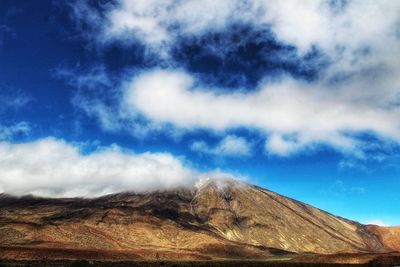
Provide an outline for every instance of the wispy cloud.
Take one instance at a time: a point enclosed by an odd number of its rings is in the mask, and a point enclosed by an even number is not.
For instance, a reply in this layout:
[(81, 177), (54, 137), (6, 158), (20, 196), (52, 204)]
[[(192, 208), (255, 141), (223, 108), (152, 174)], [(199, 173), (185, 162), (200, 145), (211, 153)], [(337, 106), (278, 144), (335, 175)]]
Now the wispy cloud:
[(374, 219), (366, 222), (364, 223), (367, 224), (382, 226), (391, 226), (387, 224), (382, 220), (380, 219)]
[(0, 112), (4, 112), (8, 110), (12, 110), (15, 111), (27, 106), (30, 103), (34, 101), (34, 99), (30, 96), (17, 90), (11, 90), (7, 88), (2, 88), (3, 92), (1, 93), (0, 94)]
[(82, 111), (90, 117), (98, 120), (102, 128), (108, 131), (117, 131), (123, 128), (119, 109), (118, 104), (120, 96), (120, 91), (118, 87), (118, 84), (112, 76), (108, 74), (104, 66), (102, 65), (97, 65), (87, 69), (80, 67), (71, 68), (61, 67), (55, 69), (55, 77), (64, 80), (69, 85), (75, 89), (72, 97), (71, 102), (78, 110)]
[(213, 155), (222, 157), (226, 156), (231, 157), (247, 157), (252, 155), (252, 146), (245, 138), (232, 135), (228, 135), (221, 140), (215, 147), (211, 146), (204, 141), (196, 141), (191, 144), (190, 148), (194, 151), (201, 153)]
[(3, 44), (7, 38), (12, 38), (13, 40), (16, 36), (16, 32), (10, 27), (4, 24), (0, 24), (0, 46), (3, 45)]
[(16, 136), (24, 135), (28, 135), (31, 131), (31, 127), (30, 124), (24, 121), (11, 125), (8, 126), (0, 125), (0, 141), (7, 140), (11, 140)]
[(366, 190), (364, 187), (350, 186), (346, 184), (343, 180), (338, 179), (329, 187), (329, 191), (334, 194), (363, 194), (367, 191)]
[(340, 161), (338, 165), (340, 169), (344, 171), (355, 170), (360, 170), (367, 173), (370, 173), (378, 168), (382, 170), (383, 169), (393, 168), (397, 169), (400, 168), (400, 159), (399, 155), (400, 147), (398, 140), (380, 140), (370, 136), (366, 136), (363, 140), (359, 140), (359, 147), (362, 148), (357, 150), (352, 153), (347, 153)]

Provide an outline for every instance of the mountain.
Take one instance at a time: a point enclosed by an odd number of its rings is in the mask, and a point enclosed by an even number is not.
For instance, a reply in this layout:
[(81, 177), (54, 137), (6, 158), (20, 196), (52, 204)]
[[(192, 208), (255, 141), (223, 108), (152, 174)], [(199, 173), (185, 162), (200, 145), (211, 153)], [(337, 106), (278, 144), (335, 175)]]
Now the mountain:
[(76, 198), (62, 199), (41, 198), (32, 196), (16, 197), (0, 194), (0, 258), (68, 258), (113, 259), (125, 260), (140, 259), (217, 259), (236, 258), (261, 259), (272, 256), (287, 255), (301, 255), (309, 253), (324, 254), (349, 254), (388, 253), (400, 250), (400, 228), (391, 228), (365, 225), (333, 215), (311, 206), (259, 187), (232, 180), (208, 180), (197, 183), (195, 187), (147, 193), (119, 193), (91, 199)]

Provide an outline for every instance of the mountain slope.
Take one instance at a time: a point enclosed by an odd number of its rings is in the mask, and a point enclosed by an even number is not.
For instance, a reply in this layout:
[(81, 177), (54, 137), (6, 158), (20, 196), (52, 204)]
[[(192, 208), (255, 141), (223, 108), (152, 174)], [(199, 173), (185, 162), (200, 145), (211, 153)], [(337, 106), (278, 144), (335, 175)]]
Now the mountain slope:
[(340, 253), (385, 252), (396, 250), (399, 238), (398, 233), (391, 236), (388, 245), (382, 235), (380, 228), (372, 228), (330, 214), (305, 204), (258, 187), (235, 181), (224, 181), (210, 180), (199, 184), (194, 188), (142, 194), (128, 193), (115, 194), (93, 199), (50, 199), (30, 197), (17, 198), (4, 195), (0, 196), (0, 242), (4, 250), (3, 255), (15, 255), (17, 248), (29, 248), (24, 255), (48, 255), (48, 252), (39, 252), (50, 248), (89, 251), (96, 251), (95, 255), (103, 255), (108, 258), (107, 253), (111, 251), (121, 259), (130, 258), (138, 258), (149, 259), (158, 257), (176, 259), (243, 258), (259, 258), (291, 252), (296, 253), (310, 252), (323, 254)]
[(373, 233), (378, 236), (382, 243), (387, 247), (396, 251), (400, 251), (400, 228), (399, 226), (395, 227), (381, 227), (374, 225), (368, 225), (370, 226), (366, 226), (369, 232)]

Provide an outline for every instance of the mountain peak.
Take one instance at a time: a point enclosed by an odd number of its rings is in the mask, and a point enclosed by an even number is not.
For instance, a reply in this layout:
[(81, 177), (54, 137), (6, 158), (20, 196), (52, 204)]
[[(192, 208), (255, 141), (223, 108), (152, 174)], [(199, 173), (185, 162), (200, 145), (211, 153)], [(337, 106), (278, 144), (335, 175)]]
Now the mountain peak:
[(208, 187), (212, 187), (219, 190), (222, 190), (226, 188), (230, 188), (242, 186), (243, 186), (247, 185), (242, 181), (230, 178), (223, 178), (203, 177), (205, 178), (200, 178), (195, 184), (194, 186), (197, 191), (200, 191)]

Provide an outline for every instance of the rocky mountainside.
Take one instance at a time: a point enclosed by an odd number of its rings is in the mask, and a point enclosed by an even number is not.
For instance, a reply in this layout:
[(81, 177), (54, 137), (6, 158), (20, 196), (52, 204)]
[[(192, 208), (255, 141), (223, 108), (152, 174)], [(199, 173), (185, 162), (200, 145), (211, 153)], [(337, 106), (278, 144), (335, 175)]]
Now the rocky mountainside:
[(400, 250), (400, 232), (398, 228), (381, 228), (377, 226), (368, 226), (333, 215), (308, 205), (267, 190), (241, 182), (233, 181), (208, 180), (198, 184), (193, 188), (180, 188), (175, 190), (149, 193), (145, 194), (127, 193), (114, 194), (92, 199), (52, 199), (29, 196), (18, 198), (6, 195), (0, 195), (0, 252), (0, 257), (21, 258), (59, 257), (86, 258), (128, 259), (204, 259), (227, 258), (263, 258), (273, 255), (281, 255), (289, 253), (312, 253), (325, 254), (348, 253), (380, 253)]

